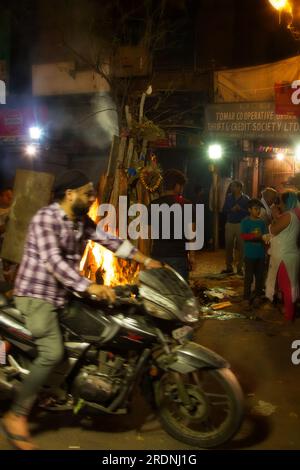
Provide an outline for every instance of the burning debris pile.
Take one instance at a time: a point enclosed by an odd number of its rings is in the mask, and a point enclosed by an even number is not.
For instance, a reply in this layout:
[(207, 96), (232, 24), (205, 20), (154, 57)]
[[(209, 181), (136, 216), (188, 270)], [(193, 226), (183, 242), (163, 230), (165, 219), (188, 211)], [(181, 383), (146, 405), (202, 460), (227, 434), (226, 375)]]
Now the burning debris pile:
[[(112, 252), (100, 245), (90, 240), (85, 249), (80, 265), (80, 270), (81, 274), (93, 282), (110, 286), (113, 286), (127, 284), (133, 282), (134, 278), (137, 274), (139, 270), (138, 264), (132, 260), (131, 262), (115, 257)], [(89, 212), (91, 219), (96, 223), (99, 221), (98, 214), (99, 201), (96, 199)]]

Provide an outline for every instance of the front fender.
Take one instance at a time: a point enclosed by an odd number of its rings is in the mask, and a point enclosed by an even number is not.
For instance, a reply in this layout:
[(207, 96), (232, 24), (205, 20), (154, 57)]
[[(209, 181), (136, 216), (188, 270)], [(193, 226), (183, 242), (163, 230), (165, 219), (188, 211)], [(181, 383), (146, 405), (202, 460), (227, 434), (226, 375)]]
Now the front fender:
[(230, 368), (230, 364), (223, 358), (216, 353), (205, 347), (193, 342), (190, 342), (173, 348), (171, 354), (164, 354), (156, 359), (160, 367), (165, 370), (172, 370), (184, 374), (192, 372), (199, 369), (206, 368), (213, 369)]

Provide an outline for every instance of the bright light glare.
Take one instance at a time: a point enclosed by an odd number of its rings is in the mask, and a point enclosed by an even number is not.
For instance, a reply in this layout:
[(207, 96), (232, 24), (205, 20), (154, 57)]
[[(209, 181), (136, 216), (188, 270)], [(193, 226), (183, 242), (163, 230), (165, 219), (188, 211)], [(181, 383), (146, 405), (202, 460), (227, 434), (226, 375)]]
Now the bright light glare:
[(283, 161), (285, 157), (283, 153), (277, 153), (276, 155), (276, 159), (280, 161)]
[(30, 127), (29, 130), (29, 134), (31, 139), (35, 140), (39, 140), (41, 138), (42, 134), (42, 129), (38, 127)]
[(296, 162), (300, 163), (300, 145), (297, 145), (295, 149), (295, 155), (294, 157)]
[(208, 151), (209, 158), (212, 160), (217, 160), (222, 158), (222, 153), (223, 153), (221, 145), (217, 144), (214, 144), (209, 146)]
[(25, 149), (26, 155), (31, 156), (31, 157), (36, 156), (37, 152), (37, 148), (33, 145), (27, 145)]
[(288, 0), (269, 0), (269, 1), (273, 7), (277, 10), (281, 10), (288, 6), (289, 2)]

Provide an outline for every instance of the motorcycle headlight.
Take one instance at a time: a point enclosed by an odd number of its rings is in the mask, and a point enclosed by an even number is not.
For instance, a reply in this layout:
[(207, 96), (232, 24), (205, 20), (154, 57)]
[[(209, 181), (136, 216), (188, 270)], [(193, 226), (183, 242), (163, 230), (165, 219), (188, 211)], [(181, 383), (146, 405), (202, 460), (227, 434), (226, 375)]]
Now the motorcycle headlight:
[(184, 322), (191, 323), (197, 322), (200, 318), (198, 302), (195, 298), (189, 298), (185, 303), (183, 307), (182, 314), (183, 312), (183, 318)]

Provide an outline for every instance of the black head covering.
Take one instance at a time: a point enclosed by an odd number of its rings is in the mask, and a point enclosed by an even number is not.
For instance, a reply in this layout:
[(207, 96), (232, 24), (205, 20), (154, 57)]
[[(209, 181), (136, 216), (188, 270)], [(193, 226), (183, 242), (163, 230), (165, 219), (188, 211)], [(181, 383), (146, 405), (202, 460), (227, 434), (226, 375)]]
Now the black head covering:
[(71, 189), (76, 189), (81, 187), (91, 182), (91, 181), (82, 171), (78, 170), (68, 170), (57, 177), (55, 181), (53, 190), (55, 195), (59, 195), (63, 194), (66, 190)]

